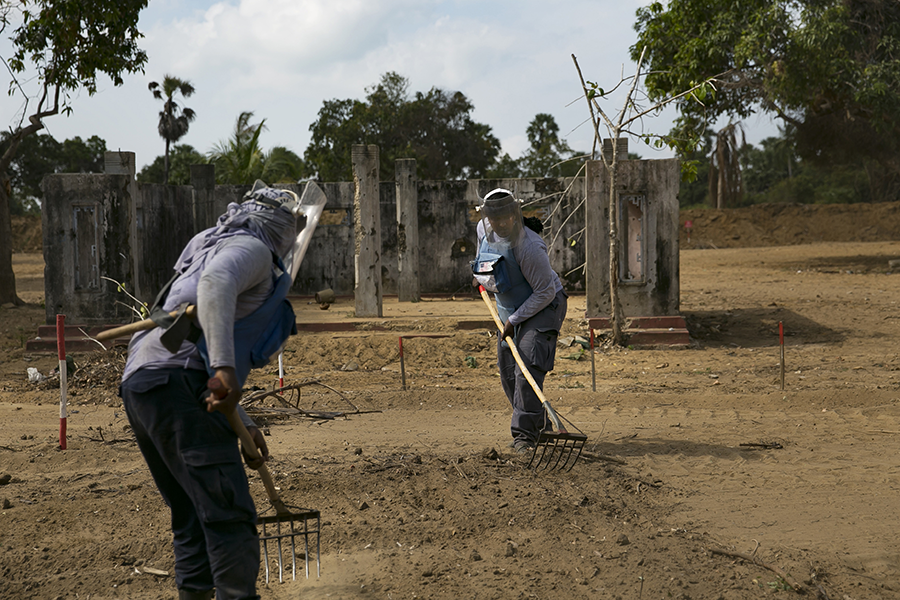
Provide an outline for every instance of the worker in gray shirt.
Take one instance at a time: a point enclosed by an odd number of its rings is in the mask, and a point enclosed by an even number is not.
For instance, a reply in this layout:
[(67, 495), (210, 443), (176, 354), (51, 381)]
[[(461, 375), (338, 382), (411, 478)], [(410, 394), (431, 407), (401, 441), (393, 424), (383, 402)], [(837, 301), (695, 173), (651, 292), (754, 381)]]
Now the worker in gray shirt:
[(499, 188), (487, 193), (479, 209), (483, 217), (477, 225), (478, 255), (473, 265), (476, 282), (494, 293), (498, 315), (505, 326), (498, 341), (498, 364), (502, 387), (512, 406), (511, 432), (512, 440), (509, 445), (519, 452), (531, 452), (543, 429), (550, 429), (541, 401), (517, 365), (505, 338), (512, 338), (532, 377), (541, 389), (547, 372), (553, 370), (557, 338), (567, 311), (567, 297), (559, 277), (550, 265), (546, 244), (538, 233), (524, 226), (520, 203), (509, 190)]
[[(215, 226), (196, 235), (184, 249), (175, 266), (175, 275), (157, 299), (153, 313), (163, 326), (133, 335), (120, 389), (125, 409), (139, 446), (162, 497), (171, 510), (175, 561), (175, 580), (180, 600), (223, 600), (260, 598), (256, 593), (260, 550), (255, 511), (235, 434), (225, 416), (236, 409), (262, 455), (255, 460), (244, 454), (247, 465), (257, 469), (269, 455), (263, 435), (238, 404), (249, 369), (262, 365), (281, 348), (289, 335), (296, 332), (294, 313), (285, 297), (292, 282), (281, 260), (292, 247), (298, 232), (296, 212), (297, 195), (290, 191), (271, 188), (259, 181), (240, 204), (232, 203)], [(190, 305), (196, 306), (196, 324), (174, 325), (166, 315)], [(217, 377), (230, 392), (221, 399), (211, 394), (206, 385), (211, 376)]]

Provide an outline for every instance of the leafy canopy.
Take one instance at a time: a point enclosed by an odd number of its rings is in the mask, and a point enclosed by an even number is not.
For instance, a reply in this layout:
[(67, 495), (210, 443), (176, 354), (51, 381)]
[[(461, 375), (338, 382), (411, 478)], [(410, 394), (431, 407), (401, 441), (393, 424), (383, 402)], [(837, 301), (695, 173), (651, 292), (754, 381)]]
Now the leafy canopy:
[[(22, 23), (15, 30), (11, 39), (15, 49), (7, 64), (14, 75), (23, 74), (31, 63), (37, 70), (39, 80), (49, 91), (56, 87), (61, 94), (60, 107), (70, 113), (69, 92), (83, 87), (92, 96), (97, 90), (97, 75), (106, 74), (117, 87), (123, 83), (122, 74), (142, 71), (148, 55), (136, 45), (142, 36), (137, 28), (139, 12), (147, 6), (148, 0), (23, 0), (16, 3), (21, 10)], [(11, 92), (19, 88), (14, 78), (10, 83)]]
[(645, 81), (651, 99), (668, 97), (698, 81), (720, 74), (717, 93), (698, 104), (680, 100), (677, 128), (696, 133), (715, 123), (723, 115), (745, 118), (758, 111), (772, 113), (794, 127), (794, 140), (802, 157), (826, 163), (865, 159), (878, 162), (888, 180), (899, 176), (900, 130), (900, 1), (887, 0), (670, 0), (665, 8), (659, 1), (637, 11), (638, 40), (630, 50), (635, 59), (646, 46), (651, 73)]
[[(191, 181), (190, 165), (206, 164), (207, 160), (205, 156), (189, 144), (176, 144), (171, 149), (169, 157), (168, 183), (175, 185), (188, 185)], [(153, 183), (162, 184), (165, 180), (165, 155), (158, 155), (153, 162), (145, 166), (136, 176), (137, 181), (143, 183)]]
[[(77, 137), (60, 142), (51, 136), (38, 134), (23, 139), (8, 168), (11, 192), (10, 199), (10, 209), (13, 214), (35, 213), (39, 208), (43, 193), (40, 186), (43, 176), (53, 173), (102, 173), (104, 169), (104, 156), (107, 149), (105, 141), (97, 136), (93, 136), (86, 141)], [(11, 134), (3, 131), (0, 135), (0, 154), (4, 153), (10, 142)]]
[(325, 101), (318, 114), (318, 119), (309, 127), (313, 137), (303, 156), (309, 168), (316, 172), (318, 180), (339, 181), (352, 179), (351, 148), (353, 144), (373, 144), (379, 146), (380, 175), (383, 180), (392, 180), (394, 176), (394, 161), (400, 158), (417, 158), (418, 178), (431, 180), (483, 177), (499, 155), (500, 144), (487, 125), (476, 122), (470, 117), (474, 107), (464, 94), (433, 88), (426, 93), (418, 92), (411, 96), (408, 91), (408, 80), (395, 72), (383, 74), (380, 83), (366, 89), (367, 95), (364, 101), (350, 99)]

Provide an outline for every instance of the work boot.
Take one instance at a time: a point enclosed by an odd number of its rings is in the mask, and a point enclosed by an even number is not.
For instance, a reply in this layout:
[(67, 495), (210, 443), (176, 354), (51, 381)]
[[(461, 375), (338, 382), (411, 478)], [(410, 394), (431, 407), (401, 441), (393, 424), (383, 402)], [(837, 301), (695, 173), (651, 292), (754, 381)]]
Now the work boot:
[(212, 589), (204, 591), (192, 591), (183, 589), (179, 589), (178, 600), (213, 600), (216, 592)]
[(519, 454), (532, 453), (534, 450), (534, 444), (526, 440), (517, 440), (514, 445), (514, 450)]

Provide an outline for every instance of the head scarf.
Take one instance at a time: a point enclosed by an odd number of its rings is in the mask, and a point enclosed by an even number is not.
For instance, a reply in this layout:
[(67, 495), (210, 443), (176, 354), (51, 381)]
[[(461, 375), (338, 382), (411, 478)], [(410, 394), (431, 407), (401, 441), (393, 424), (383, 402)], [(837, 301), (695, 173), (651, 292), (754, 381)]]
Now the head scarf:
[(296, 219), (291, 212), (252, 200), (248, 200), (240, 204), (230, 203), (225, 214), (219, 217), (217, 225), (198, 234), (185, 247), (175, 266), (175, 271), (182, 272), (195, 262), (202, 260), (205, 256), (220, 240), (239, 235), (250, 235), (262, 241), (274, 255), (282, 259), (291, 248), (296, 237)]

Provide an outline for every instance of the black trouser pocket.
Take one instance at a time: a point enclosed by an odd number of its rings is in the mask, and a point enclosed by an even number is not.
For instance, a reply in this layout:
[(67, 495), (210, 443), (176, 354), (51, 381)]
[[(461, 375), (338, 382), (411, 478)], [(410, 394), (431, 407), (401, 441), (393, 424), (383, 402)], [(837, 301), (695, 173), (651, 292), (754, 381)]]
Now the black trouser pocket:
[(183, 458), (191, 480), (191, 489), (189, 493), (201, 518), (205, 522), (237, 521), (255, 517), (255, 507), (247, 489), (246, 478), (237, 444), (230, 443), (202, 446), (186, 449), (183, 453)]

